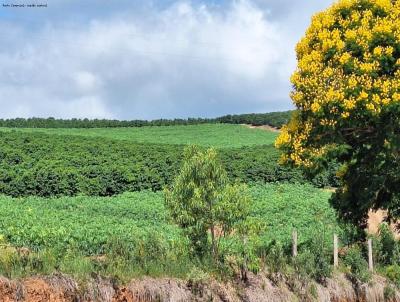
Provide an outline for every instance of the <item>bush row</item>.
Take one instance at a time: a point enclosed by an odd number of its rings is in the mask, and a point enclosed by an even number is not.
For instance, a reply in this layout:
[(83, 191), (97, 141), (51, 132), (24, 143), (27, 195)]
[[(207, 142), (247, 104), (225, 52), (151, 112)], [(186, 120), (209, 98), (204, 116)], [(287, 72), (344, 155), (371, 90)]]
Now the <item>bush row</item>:
[[(82, 194), (93, 196), (109, 196), (121, 193), (126, 191), (159, 190), (171, 182), (181, 165), (183, 146), (177, 145), (153, 144), (142, 144), (125, 141), (109, 140), (102, 138), (89, 138), (74, 136), (49, 135), (38, 133), (25, 134), (15, 131), (0, 134), (0, 193), (12, 196), (72, 196)], [(280, 166), (278, 163), (279, 153), (272, 145), (220, 150), (220, 156), (227, 170), (231, 180), (239, 180), (246, 183), (257, 182), (277, 182), (281, 181), (300, 182), (305, 182), (303, 175), (300, 170)]]

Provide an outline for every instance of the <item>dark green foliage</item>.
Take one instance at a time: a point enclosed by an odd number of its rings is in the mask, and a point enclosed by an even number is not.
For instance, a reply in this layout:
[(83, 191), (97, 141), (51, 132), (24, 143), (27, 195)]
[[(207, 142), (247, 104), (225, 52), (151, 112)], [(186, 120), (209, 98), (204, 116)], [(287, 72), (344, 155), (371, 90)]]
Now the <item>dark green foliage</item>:
[[(171, 183), (181, 164), (183, 147), (179, 145), (153, 144), (144, 144), (100, 138), (89, 138), (74, 136), (49, 135), (38, 133), (22, 133), (15, 131), (0, 133), (0, 193), (12, 196), (71, 196), (82, 194), (93, 196), (110, 196), (127, 191), (160, 190), (166, 185)], [(220, 151), (220, 157), (227, 171), (230, 180), (239, 180), (246, 183), (257, 182), (275, 182), (279, 181), (304, 182), (304, 178), (299, 170), (278, 166), (279, 152), (271, 145), (226, 149)]]
[(337, 162), (333, 160), (333, 161), (327, 163), (325, 169), (323, 169), (315, 173), (310, 174), (310, 170), (306, 170), (306, 173), (307, 177), (311, 182), (314, 186), (322, 188), (327, 187), (339, 187), (340, 185), (340, 181), (336, 174), (340, 166)]
[(342, 164), (341, 181), (343, 185), (332, 198), (332, 204), (343, 219), (361, 227), (365, 227), (367, 222), (369, 209), (375, 210), (384, 209), (388, 210), (388, 217), (394, 223), (400, 216), (400, 162), (398, 157), (400, 148), (400, 106), (393, 104), (388, 110), (372, 120), (367, 126), (366, 119), (360, 115), (353, 127), (340, 134), (342, 139), (346, 140), (346, 144), (340, 144), (343, 152), (333, 154), (337, 161)]
[(250, 124), (255, 126), (268, 125), (273, 127), (280, 128), (289, 121), (293, 111), (285, 111), (281, 112), (261, 113), (256, 114), (256, 113), (249, 114), (229, 115), (223, 116), (215, 119), (220, 123), (238, 124)]
[(294, 183), (298, 182), (302, 183), (307, 182), (301, 170), (284, 166), (278, 164), (279, 158), (279, 152), (271, 145), (267, 146), (253, 147), (244, 147), (239, 149), (221, 150), (219, 152), (221, 160), (228, 174), (231, 179), (238, 179), (243, 182), (247, 183), (256, 182), (268, 183), (273, 182), (289, 182)]
[(199, 118), (177, 119), (162, 119), (147, 121), (149, 120), (134, 120), (128, 121), (124, 120), (88, 119), (73, 119), (67, 120), (51, 118), (30, 118), (26, 119), (22, 118), (8, 119), (0, 119), (0, 127), (21, 128), (103, 128), (126, 127), (160, 126), (183, 125), (190, 125), (212, 123), (246, 124), (259, 125), (268, 125), (279, 128), (288, 122), (292, 111), (286, 111), (282, 112), (277, 112), (253, 114), (229, 115), (216, 118)]

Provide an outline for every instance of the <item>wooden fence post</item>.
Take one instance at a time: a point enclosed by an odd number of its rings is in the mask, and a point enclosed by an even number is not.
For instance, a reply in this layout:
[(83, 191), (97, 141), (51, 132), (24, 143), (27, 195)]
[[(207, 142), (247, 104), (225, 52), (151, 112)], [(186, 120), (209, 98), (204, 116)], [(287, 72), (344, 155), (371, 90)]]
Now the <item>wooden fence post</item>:
[(292, 255), (293, 257), (297, 257), (298, 252), (297, 251), (297, 231), (295, 228), (292, 233)]
[(334, 235), (334, 267), (337, 268), (338, 266), (338, 237), (335, 233)]
[(372, 239), (368, 239), (368, 260), (369, 270), (372, 271), (374, 270), (373, 264), (373, 260), (372, 243)]

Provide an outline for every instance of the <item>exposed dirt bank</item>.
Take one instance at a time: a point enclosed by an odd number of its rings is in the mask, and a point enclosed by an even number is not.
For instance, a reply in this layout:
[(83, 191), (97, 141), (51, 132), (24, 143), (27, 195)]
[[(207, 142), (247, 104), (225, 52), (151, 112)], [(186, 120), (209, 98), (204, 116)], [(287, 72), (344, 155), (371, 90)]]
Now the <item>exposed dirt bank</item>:
[(338, 274), (334, 278), (327, 280), (326, 285), (313, 284), (306, 286), (300, 282), (294, 282), (289, 286), (283, 282), (275, 284), (270, 280), (262, 276), (250, 276), (247, 283), (230, 283), (222, 284), (215, 281), (210, 281), (200, 284), (194, 284), (190, 282), (176, 279), (160, 279), (146, 278), (139, 280), (134, 280), (126, 286), (118, 286), (109, 280), (103, 279), (94, 279), (82, 288), (74, 280), (62, 275), (31, 278), (19, 281), (12, 281), (5, 278), (0, 278), (0, 301), (7, 302), (21, 301), (32, 302), (154, 302), (212, 301), (219, 302), (236, 302), (243, 301), (250, 302), (277, 301), (331, 301), (335, 302), (360, 301), (364, 302), (391, 301), (400, 301), (400, 293), (391, 289), (389, 298), (385, 293), (386, 281), (382, 278), (376, 277), (368, 284), (353, 284), (342, 275)]
[[(384, 222), (387, 216), (387, 211), (381, 210), (377, 210), (379, 211), (370, 211), (369, 214), (368, 225), (368, 229), (369, 233), (373, 234), (377, 234), (379, 229), (379, 225), (383, 222)], [(396, 225), (392, 223), (391, 227), (396, 239), (400, 239), (400, 231), (396, 229)]]
[(276, 132), (280, 132), (280, 129), (267, 125), (257, 126), (246, 124), (240, 124), (243, 126), (247, 127), (251, 129), (259, 129), (269, 131)]

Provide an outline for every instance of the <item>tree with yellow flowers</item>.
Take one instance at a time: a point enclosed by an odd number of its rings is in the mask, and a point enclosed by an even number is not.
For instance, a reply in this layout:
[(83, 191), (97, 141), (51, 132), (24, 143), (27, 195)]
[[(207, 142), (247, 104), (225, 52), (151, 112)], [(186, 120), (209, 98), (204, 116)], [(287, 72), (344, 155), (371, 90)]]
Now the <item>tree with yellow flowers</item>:
[(276, 141), (276, 146), (284, 152), (281, 161), (314, 170), (324, 167), (331, 159), (337, 160), (342, 166), (337, 173), (342, 183), (333, 200), (333, 204), (343, 218), (359, 225), (365, 225), (369, 209), (388, 209), (388, 219), (400, 219), (400, 1), (392, 0), (340, 0), (328, 9), (314, 16), (310, 27), (296, 47), (298, 66), (291, 79), (293, 86), (292, 99), (298, 110)]

